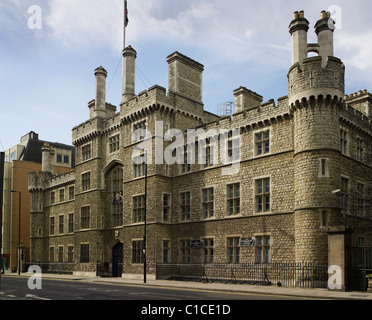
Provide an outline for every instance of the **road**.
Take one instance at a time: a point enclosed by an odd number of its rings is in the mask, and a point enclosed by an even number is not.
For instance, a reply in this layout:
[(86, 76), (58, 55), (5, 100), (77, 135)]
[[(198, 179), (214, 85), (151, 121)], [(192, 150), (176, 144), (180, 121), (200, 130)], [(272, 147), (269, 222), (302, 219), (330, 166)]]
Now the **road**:
[(223, 301), (232, 300), (298, 300), (300, 298), (274, 295), (225, 292), (219, 292), (213, 291), (162, 287), (138, 286), (119, 284), (110, 284), (94, 282), (88, 282), (72, 280), (70, 281), (63, 280), (43, 279), (42, 284), (42, 289), (29, 290), (27, 283), (27, 278), (14, 276), (8, 277), (1, 277), (1, 299), (34, 300), (122, 300), (175, 301), (187, 301), (191, 300), (198, 301), (223, 300)]

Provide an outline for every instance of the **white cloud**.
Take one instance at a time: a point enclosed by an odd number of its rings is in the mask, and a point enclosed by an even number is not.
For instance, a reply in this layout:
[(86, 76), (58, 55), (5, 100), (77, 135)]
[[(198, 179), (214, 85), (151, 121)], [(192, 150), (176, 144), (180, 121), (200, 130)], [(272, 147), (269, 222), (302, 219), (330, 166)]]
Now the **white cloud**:
[(344, 60), (352, 66), (362, 70), (369, 68), (372, 68), (372, 61), (371, 57), (372, 47), (372, 30), (364, 33), (350, 34), (345, 34), (339, 39), (340, 53), (344, 53), (343, 61)]

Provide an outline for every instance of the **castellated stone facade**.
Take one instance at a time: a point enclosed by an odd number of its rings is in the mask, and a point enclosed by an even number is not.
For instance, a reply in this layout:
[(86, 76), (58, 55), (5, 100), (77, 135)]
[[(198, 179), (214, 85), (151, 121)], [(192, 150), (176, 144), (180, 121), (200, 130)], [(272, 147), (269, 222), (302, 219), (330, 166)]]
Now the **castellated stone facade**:
[[(328, 263), (328, 238), (331, 228), (352, 229), (352, 238), (372, 239), (371, 212), (368, 199), (372, 185), (372, 95), (366, 91), (344, 96), (345, 66), (333, 53), (333, 30), (329, 15), (323, 12), (316, 26), (318, 44), (307, 44), (308, 23), (303, 12), (296, 12), (290, 26), (293, 45), (293, 64), (288, 71), (288, 95), (265, 103), (260, 95), (242, 86), (234, 91), (236, 109), (233, 116), (219, 117), (204, 110), (202, 99), (202, 81), (203, 65), (177, 52), (167, 57), (169, 81), (168, 89), (156, 85), (135, 95), (135, 60), (138, 53), (130, 46), (123, 51), (124, 67), (123, 94), (120, 110), (105, 101), (106, 69), (96, 68), (96, 98), (89, 103), (89, 120), (72, 129), (72, 141), (76, 148), (76, 167), (72, 173), (53, 177), (48, 170), (29, 174), (29, 189), (32, 195), (31, 216), (31, 258), (33, 262), (72, 262), (74, 272), (96, 272), (97, 264), (103, 265), (111, 276), (140, 277), (143, 273), (143, 248), (145, 199), (147, 235), (146, 242), (147, 274), (151, 277), (161, 276), (157, 270), (158, 264), (177, 263), (305, 262)], [(139, 157), (148, 157), (148, 166), (132, 161), (136, 145), (146, 150)], [(176, 134), (168, 140), (166, 131), (177, 128), (185, 142), (175, 147)], [(200, 133), (194, 143), (187, 143), (187, 133), (191, 128)], [(238, 245), (243, 238), (255, 238), (255, 246), (245, 247)], [(166, 153), (183, 161), (160, 163)], [(203, 249), (189, 248), (194, 240), (204, 240)], [(317, 57), (307, 57), (310, 51), (319, 53)], [(190, 163), (191, 154), (196, 162)]]

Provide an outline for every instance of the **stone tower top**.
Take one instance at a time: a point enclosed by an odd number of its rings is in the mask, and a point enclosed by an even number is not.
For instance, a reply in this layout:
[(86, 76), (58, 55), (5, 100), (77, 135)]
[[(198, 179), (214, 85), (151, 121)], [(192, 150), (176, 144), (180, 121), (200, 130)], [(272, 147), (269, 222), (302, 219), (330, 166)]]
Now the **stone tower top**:
[(324, 68), (327, 64), (328, 57), (332, 56), (334, 55), (333, 34), (335, 27), (335, 22), (331, 17), (330, 13), (323, 10), (321, 13), (320, 18), (315, 25), (315, 29), (318, 39), (318, 43), (314, 44), (309, 44), (307, 40), (307, 34), (309, 27), (309, 22), (305, 17), (304, 11), (294, 12), (294, 19), (290, 22), (289, 31), (292, 37), (292, 65), (299, 63), (302, 69), (303, 62), (307, 57), (309, 52), (316, 52), (322, 59), (322, 65)]
[(178, 52), (175, 52), (167, 57), (168, 67), (168, 71), (169, 91), (175, 93), (180, 94), (197, 102), (202, 103), (202, 74), (204, 70), (204, 66), (198, 62)]

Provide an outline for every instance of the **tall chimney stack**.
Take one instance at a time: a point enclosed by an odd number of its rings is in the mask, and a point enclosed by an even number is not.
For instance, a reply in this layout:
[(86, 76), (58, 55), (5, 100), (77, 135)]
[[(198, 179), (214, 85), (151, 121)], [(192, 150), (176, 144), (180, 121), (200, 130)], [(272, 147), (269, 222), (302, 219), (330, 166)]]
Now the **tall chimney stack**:
[(45, 143), (43, 148), (42, 149), (42, 172), (48, 172), (52, 173), (54, 172), (55, 156), (55, 151), (50, 147), (48, 143)]
[(106, 85), (107, 71), (101, 66), (94, 71), (96, 81), (95, 84), (95, 105), (94, 109), (95, 115), (102, 118), (106, 118), (106, 109), (105, 111), (106, 103)]
[(122, 98), (122, 104), (126, 102), (135, 96), (135, 61), (137, 56), (137, 52), (129, 45), (128, 47), (123, 50), (123, 75)]

